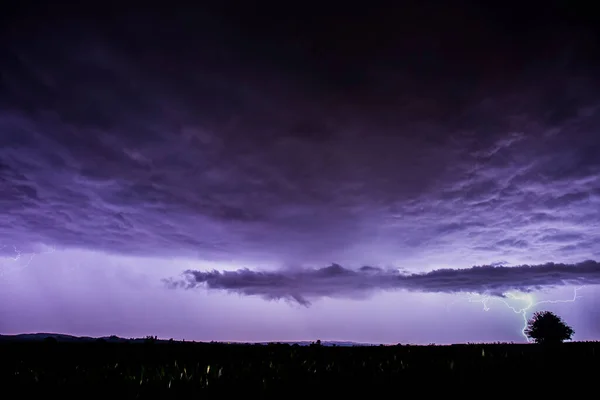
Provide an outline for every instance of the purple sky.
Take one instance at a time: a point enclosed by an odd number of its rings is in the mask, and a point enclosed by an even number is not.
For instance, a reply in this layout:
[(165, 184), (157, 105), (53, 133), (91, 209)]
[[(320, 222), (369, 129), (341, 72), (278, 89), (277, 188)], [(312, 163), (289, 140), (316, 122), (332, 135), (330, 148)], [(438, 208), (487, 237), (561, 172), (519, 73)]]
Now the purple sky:
[(600, 194), (600, 107), (597, 71), (598, 47), (591, 30), (562, 10), (523, 11), (509, 20), (502, 10), (482, 9), (423, 10), (415, 6), (401, 10), (301, 10), (287, 14), (277, 8), (238, 9), (238, 16), (218, 10), (148, 13), (120, 11), (120, 16), (92, 17), (76, 10), (15, 11), (0, 22), (0, 176), (0, 333), (57, 332), (81, 335), (155, 336), (203, 340), (348, 340), (362, 342), (447, 343), (473, 341), (523, 341), (521, 309), (529, 307), (526, 316), (541, 308), (558, 312), (575, 330), (575, 340), (600, 339), (597, 283), (600, 276)]

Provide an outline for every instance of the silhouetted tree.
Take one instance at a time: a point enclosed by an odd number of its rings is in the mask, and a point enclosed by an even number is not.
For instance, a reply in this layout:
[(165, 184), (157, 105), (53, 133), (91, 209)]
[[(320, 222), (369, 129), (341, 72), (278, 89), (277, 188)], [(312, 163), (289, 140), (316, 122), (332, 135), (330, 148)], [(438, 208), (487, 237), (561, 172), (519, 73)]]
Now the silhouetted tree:
[(534, 340), (534, 342), (542, 344), (554, 344), (561, 343), (566, 340), (570, 340), (575, 331), (563, 321), (560, 317), (553, 313), (548, 311), (540, 311), (535, 313), (528, 322), (527, 327), (524, 332), (529, 338)]
[(157, 340), (157, 336), (153, 336), (149, 335), (151, 336), (146, 336), (145, 340), (144, 341), (145, 343), (152, 344), (156, 342)]

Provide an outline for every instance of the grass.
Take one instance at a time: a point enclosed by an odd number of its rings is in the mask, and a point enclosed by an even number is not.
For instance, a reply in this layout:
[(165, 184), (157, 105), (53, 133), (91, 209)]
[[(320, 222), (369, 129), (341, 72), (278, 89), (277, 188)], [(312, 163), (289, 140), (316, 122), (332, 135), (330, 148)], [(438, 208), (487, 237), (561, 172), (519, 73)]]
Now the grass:
[[(526, 388), (553, 391), (573, 388), (573, 382), (578, 382), (577, 388), (584, 388), (587, 381), (593, 387), (595, 379), (585, 380), (585, 376), (599, 376), (600, 342), (567, 343), (551, 349), (536, 345), (504, 344), (438, 346), (388, 346), (354, 347), (294, 346), (282, 344), (260, 345), (232, 345), (213, 343), (173, 342), (149, 342), (145, 343), (85, 343), (13, 342), (0, 344), (0, 387), (23, 396), (59, 394), (83, 396), (100, 395), (123, 398), (206, 398), (239, 395), (255, 398), (290, 396), (314, 396), (319, 393), (329, 393), (327, 397), (352, 396), (363, 393), (367, 396), (394, 394), (418, 391), (419, 396), (458, 392), (462, 395), (519, 394)], [(537, 386), (531, 386), (537, 381), (543, 382)]]

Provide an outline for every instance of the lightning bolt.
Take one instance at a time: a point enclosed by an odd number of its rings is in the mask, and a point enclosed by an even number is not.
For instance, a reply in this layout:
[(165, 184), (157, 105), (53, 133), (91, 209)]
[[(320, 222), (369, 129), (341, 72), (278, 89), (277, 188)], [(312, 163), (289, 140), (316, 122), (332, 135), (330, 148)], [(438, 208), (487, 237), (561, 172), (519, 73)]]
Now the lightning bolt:
[[(23, 259), (26, 260), (24, 265), (20, 269), (22, 270), (30, 266), (31, 262), (32, 262), (36, 255), (50, 254), (55, 252), (55, 248), (51, 246), (49, 251), (47, 251), (36, 253), (27, 253), (25, 254), (20, 251), (17, 247), (13, 245), (14, 256), (10, 256), (3, 257), (16, 263)], [(0, 277), (7, 275), (4, 271), (8, 268), (2, 268), (0, 271)], [(7, 245), (0, 245), (0, 251), (8, 247)]]
[(573, 297), (569, 299), (549, 300), (543, 300), (535, 302), (533, 295), (530, 293), (505, 293), (506, 298), (513, 300), (524, 301), (526, 302), (525, 307), (517, 308), (509, 304), (508, 301), (501, 297), (478, 294), (472, 294), (466, 299), (470, 302), (475, 303), (482, 303), (484, 312), (490, 310), (488, 303), (492, 301), (499, 301), (515, 313), (521, 315), (523, 319), (523, 326), (521, 333), (528, 343), (532, 341), (528, 338), (525, 332), (528, 321), (527, 313), (535, 307), (542, 304), (571, 303), (582, 297), (578, 293), (583, 287), (574, 288)]

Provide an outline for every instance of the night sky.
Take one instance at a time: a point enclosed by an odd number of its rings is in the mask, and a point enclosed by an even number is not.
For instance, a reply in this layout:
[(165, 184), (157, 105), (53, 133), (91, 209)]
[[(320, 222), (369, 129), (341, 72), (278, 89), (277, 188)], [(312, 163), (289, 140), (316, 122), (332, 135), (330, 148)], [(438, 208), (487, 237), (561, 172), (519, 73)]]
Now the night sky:
[(51, 332), (92, 336), (157, 337), (193, 340), (250, 341), (341, 340), (376, 343), (523, 342), (523, 320), (538, 309), (556, 311), (575, 331), (574, 340), (600, 339), (600, 183), (600, 35), (592, 13), (555, 0), (517, 9), (504, 2), (454, 2), (443, 7), (408, 1), (394, 6), (310, 5), (306, 3), (244, 3), (162, 9), (38, 7), (5, 9), (0, 18), (0, 333)]

